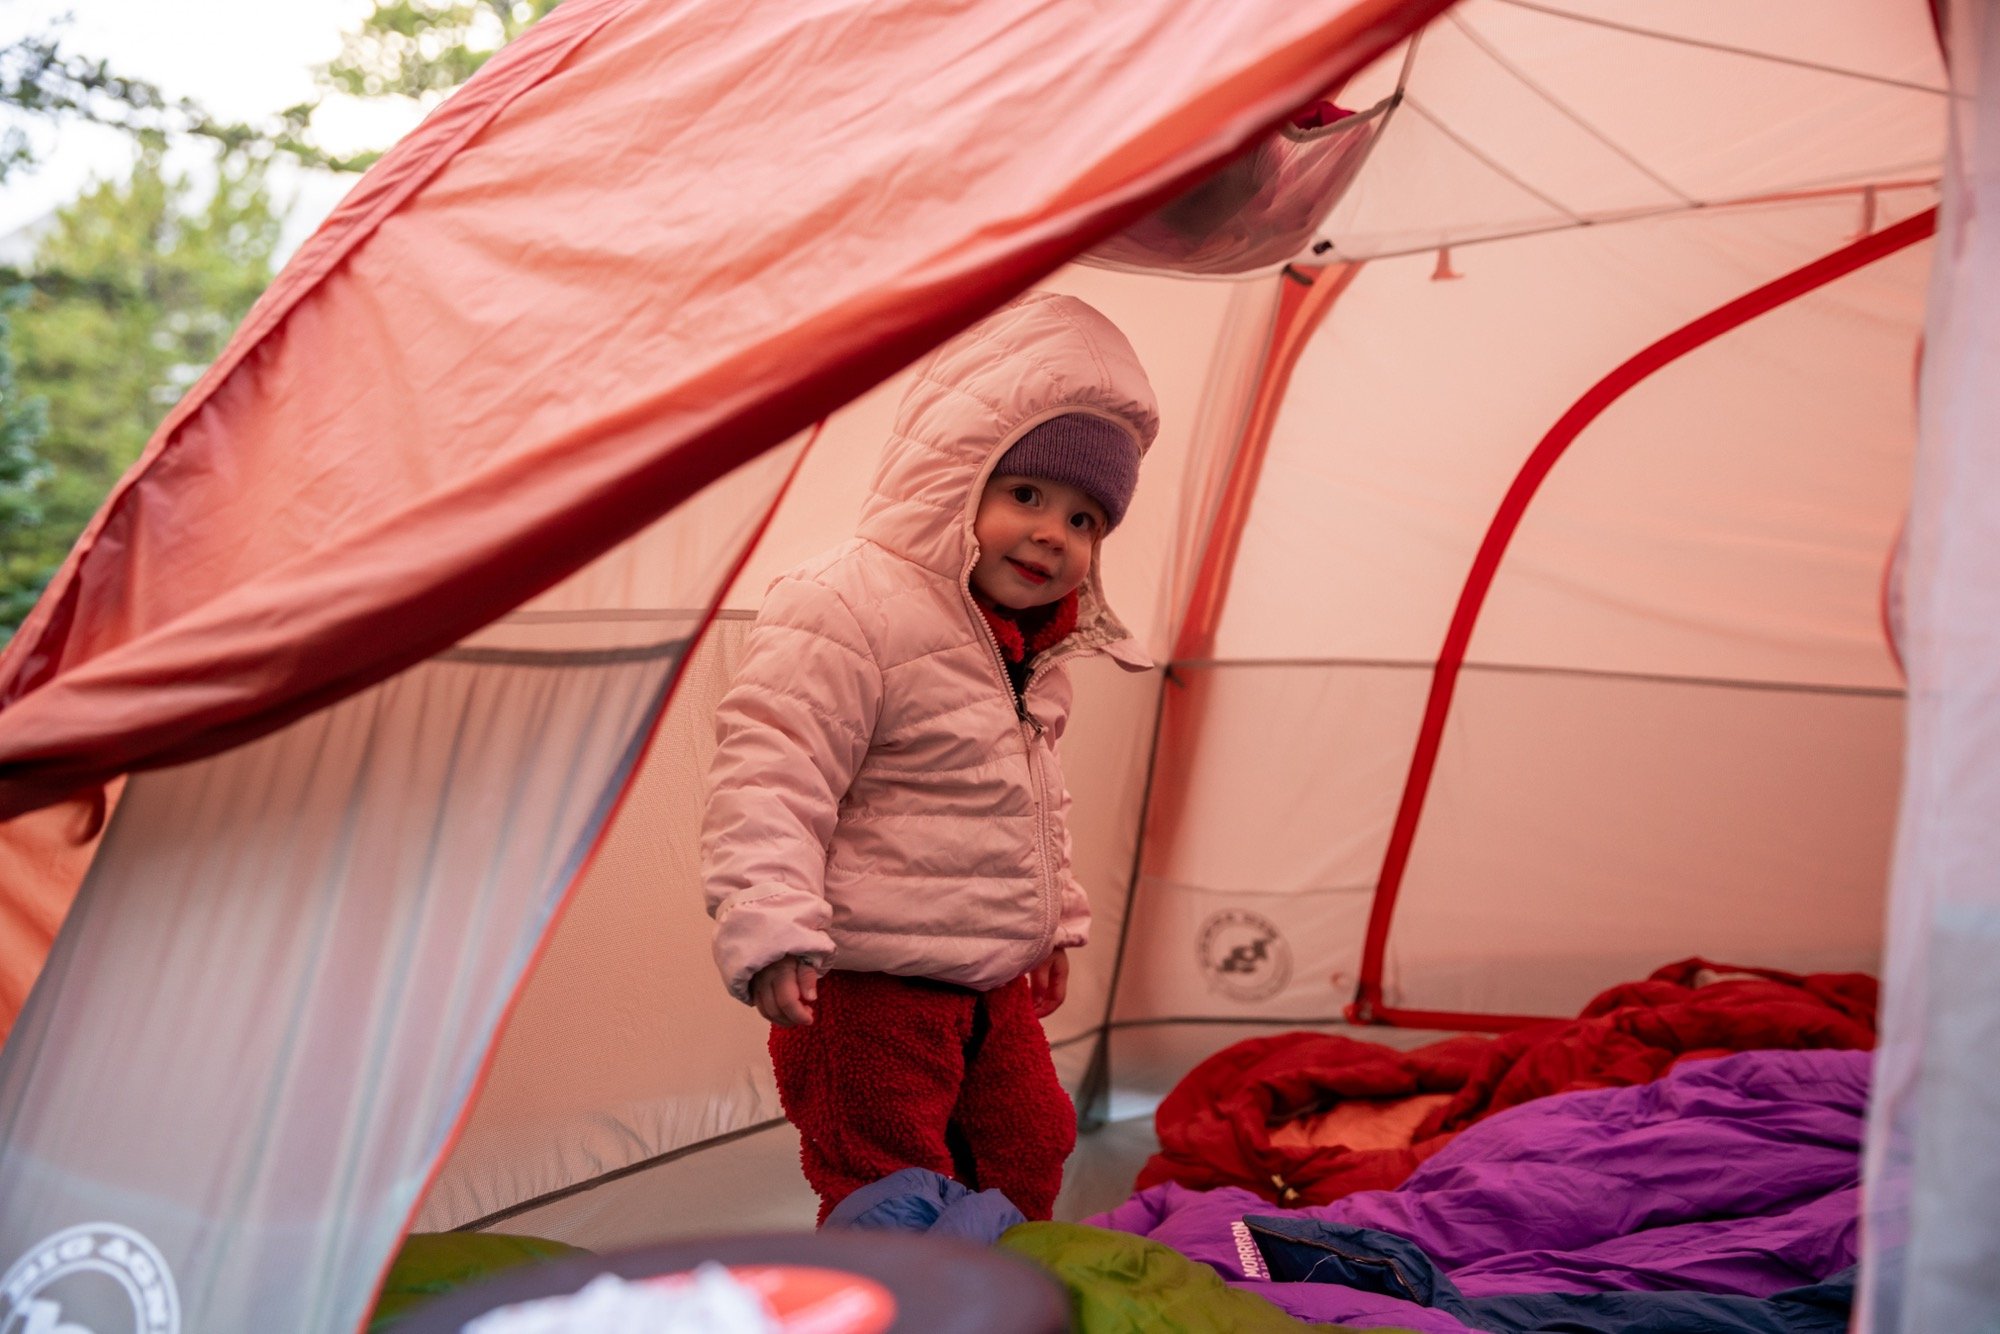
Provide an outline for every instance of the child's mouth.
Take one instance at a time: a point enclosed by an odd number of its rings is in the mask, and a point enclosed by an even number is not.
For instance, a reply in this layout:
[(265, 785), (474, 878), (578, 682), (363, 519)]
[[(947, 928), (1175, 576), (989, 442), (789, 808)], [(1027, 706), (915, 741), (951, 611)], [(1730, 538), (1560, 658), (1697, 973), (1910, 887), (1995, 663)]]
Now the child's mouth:
[(1008, 558), (1008, 562), (1028, 582), (1038, 585), (1047, 583), (1053, 577), (1048, 571), (1013, 558)]

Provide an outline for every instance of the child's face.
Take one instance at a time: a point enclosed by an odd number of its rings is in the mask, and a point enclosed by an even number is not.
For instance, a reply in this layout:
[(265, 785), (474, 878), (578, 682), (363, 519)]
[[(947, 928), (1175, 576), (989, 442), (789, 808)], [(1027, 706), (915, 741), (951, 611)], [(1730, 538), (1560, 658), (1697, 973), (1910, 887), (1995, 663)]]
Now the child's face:
[(1107, 523), (1102, 508), (1084, 492), (1067, 484), (1037, 477), (1003, 474), (988, 479), (973, 526), (980, 553), (972, 575), (973, 588), (994, 604), (1017, 610), (1056, 603), (1078, 587), (1088, 574), (1096, 545)]

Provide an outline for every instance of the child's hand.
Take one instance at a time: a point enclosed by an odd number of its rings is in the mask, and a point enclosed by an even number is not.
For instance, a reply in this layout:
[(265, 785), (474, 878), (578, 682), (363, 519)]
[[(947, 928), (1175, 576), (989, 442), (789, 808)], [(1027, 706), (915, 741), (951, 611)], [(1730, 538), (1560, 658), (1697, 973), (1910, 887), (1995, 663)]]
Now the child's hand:
[(753, 976), (750, 986), (751, 999), (760, 1013), (772, 1024), (785, 1027), (808, 1025), (814, 1020), (812, 1005), (816, 1002), (818, 973), (812, 965), (796, 957), (786, 957), (764, 967)]
[(1036, 1016), (1042, 1019), (1056, 1011), (1065, 1001), (1069, 968), (1065, 949), (1057, 948), (1044, 963), (1029, 972), (1031, 996)]

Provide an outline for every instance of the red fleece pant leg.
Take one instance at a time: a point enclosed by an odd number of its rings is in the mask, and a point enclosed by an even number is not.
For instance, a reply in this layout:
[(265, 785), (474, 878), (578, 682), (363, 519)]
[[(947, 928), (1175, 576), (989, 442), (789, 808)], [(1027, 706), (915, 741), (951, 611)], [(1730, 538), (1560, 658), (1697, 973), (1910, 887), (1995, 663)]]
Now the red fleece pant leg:
[(1031, 1220), (1049, 1220), (1062, 1181), (1063, 1167), (1076, 1142), (1076, 1112), (1054, 1069), (1050, 1045), (1033, 1007), (1028, 980), (1023, 977), (983, 997), (990, 1027), (968, 1061), (953, 1118), (970, 1148), (979, 1189), (997, 1188)]
[(802, 1169), (821, 1201), (820, 1222), (850, 1192), (904, 1167), (917, 1166), (952, 1177), (955, 1163), (945, 1135), (965, 1075), (965, 1045), (971, 1034), (976, 994), (886, 975), (835, 971), (820, 979), (814, 1023), (798, 1028), (773, 1028), (769, 1042), (783, 1111), (800, 1133)]

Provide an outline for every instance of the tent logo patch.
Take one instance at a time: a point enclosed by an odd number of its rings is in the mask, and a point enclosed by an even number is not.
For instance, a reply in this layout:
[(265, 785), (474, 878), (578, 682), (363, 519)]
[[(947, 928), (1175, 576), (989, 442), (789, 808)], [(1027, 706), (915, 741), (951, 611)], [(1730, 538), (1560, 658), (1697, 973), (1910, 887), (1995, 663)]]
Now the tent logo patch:
[(139, 1233), (112, 1223), (89, 1223), (66, 1228), (35, 1245), (0, 1277), (0, 1334), (181, 1334), (179, 1299), (168, 1266), (157, 1248)]
[(1212, 991), (1235, 1000), (1250, 1002), (1267, 1000), (1282, 990), (1291, 977), (1291, 950), (1275, 924), (1259, 914), (1241, 909), (1226, 909), (1210, 915), (1200, 928), (1198, 958)]

